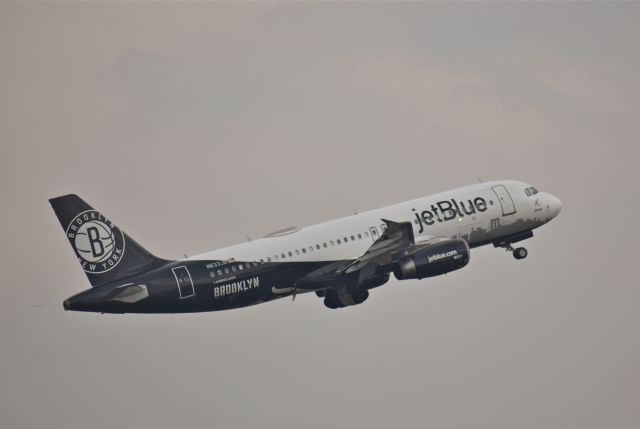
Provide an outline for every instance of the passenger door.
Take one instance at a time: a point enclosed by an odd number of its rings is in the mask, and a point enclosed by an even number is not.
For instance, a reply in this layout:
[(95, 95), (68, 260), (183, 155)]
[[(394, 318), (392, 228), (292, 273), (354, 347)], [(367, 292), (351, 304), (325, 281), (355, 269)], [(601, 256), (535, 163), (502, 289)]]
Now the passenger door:
[(503, 216), (514, 214), (516, 211), (514, 203), (509, 193), (503, 185), (499, 185), (491, 188), (498, 198), (502, 209)]
[(174, 276), (176, 280), (179, 292), (180, 299), (183, 299), (191, 297), (195, 295), (194, 286), (189, 272), (186, 266), (180, 266), (172, 269)]

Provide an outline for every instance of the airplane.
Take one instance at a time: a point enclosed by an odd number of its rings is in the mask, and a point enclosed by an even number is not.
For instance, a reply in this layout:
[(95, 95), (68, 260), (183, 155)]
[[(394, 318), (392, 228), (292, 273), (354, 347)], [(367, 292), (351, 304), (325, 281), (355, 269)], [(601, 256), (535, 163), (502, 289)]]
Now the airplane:
[(106, 313), (181, 313), (214, 311), (240, 308), (312, 291), (323, 300), (326, 307), (336, 309), (363, 303), (369, 296), (369, 291), (388, 282), (392, 273), (397, 280), (420, 279), (441, 275), (463, 268), (469, 263), (471, 248), (487, 245), (507, 249), (518, 261), (527, 257), (527, 249), (513, 245), (533, 236), (533, 231), (559, 215), (562, 205), (558, 198), (521, 181), (506, 180), (480, 183), (302, 228), (293, 227), (276, 231), (262, 238), (179, 260), (167, 260), (152, 255), (104, 215), (73, 194), (57, 197), (49, 200), (92, 287), (63, 301), (64, 310)]

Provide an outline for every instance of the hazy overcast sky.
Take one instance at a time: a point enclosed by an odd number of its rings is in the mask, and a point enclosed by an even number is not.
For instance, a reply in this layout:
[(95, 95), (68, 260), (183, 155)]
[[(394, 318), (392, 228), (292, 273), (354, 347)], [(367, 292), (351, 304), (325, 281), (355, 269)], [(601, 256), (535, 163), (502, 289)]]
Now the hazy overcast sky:
[[(8, 428), (328, 428), (637, 428), (640, 421), (640, 303), (638, 249), (640, 106), (640, 3), (163, 3), (4, 3), (0, 3), (0, 270), (0, 426)], [(521, 179), (561, 198), (563, 213), (526, 243), (530, 255), (524, 262), (490, 246), (474, 250), (467, 269), (425, 281), (391, 282), (373, 292), (365, 304), (331, 312), (313, 295), (225, 312), (184, 315), (106, 315), (63, 312), (62, 299), (90, 287), (46, 199), (71, 192), (79, 194), (159, 257), (178, 258), (240, 242), (289, 225), (306, 225), (476, 182), (477, 179)]]

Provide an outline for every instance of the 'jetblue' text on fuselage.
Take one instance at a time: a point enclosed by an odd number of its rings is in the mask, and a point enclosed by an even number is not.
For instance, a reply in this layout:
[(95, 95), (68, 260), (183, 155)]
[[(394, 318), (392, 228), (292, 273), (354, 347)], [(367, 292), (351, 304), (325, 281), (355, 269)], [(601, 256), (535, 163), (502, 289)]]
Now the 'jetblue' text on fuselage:
[(471, 215), (477, 212), (485, 212), (487, 209), (487, 204), (485, 198), (478, 197), (472, 200), (470, 199), (466, 202), (459, 202), (454, 199), (441, 201), (431, 205), (429, 210), (425, 210), (419, 213), (416, 209), (412, 209), (419, 226), (419, 233), (424, 232), (424, 225), (428, 226), (433, 225), (437, 222), (446, 222), (467, 215)]

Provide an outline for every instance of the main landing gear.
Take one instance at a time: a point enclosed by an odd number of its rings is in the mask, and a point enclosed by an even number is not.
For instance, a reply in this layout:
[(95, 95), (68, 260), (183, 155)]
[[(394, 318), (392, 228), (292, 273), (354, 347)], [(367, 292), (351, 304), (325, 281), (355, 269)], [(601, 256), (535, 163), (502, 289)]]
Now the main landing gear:
[(527, 257), (528, 253), (527, 249), (523, 247), (513, 248), (511, 244), (507, 244), (503, 246), (502, 247), (506, 250), (512, 252), (514, 258), (518, 260), (524, 259)]
[(331, 309), (336, 309), (363, 303), (369, 296), (369, 291), (364, 288), (359, 288), (352, 292), (338, 293), (338, 291), (331, 289), (316, 291), (316, 295), (319, 297), (324, 297), (324, 305)]

